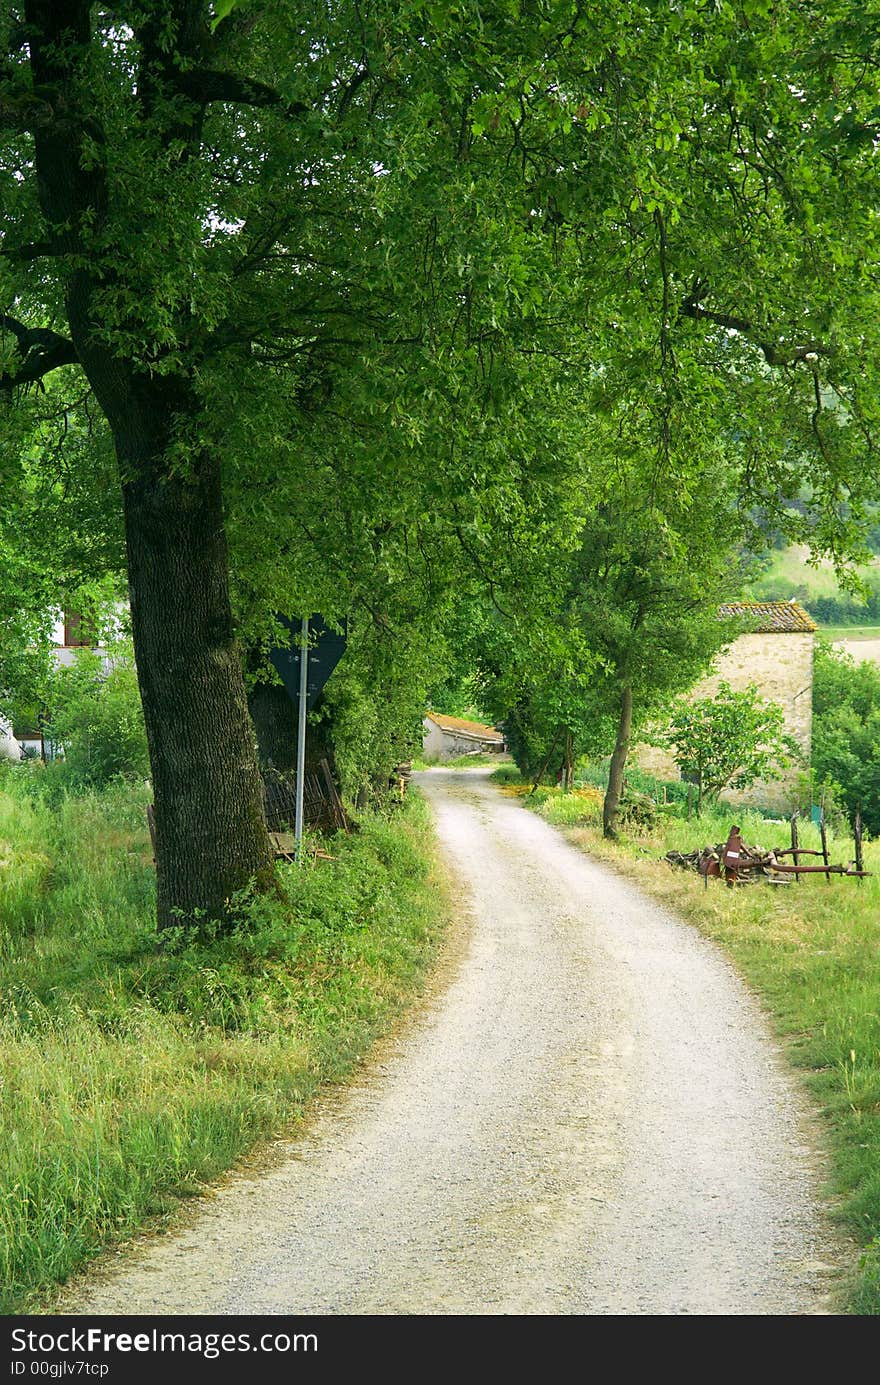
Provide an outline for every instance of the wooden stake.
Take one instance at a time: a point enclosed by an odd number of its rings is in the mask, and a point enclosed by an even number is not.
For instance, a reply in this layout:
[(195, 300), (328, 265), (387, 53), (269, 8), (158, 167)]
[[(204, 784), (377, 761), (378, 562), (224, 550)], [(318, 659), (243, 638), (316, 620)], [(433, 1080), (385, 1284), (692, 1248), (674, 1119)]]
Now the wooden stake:
[(549, 751), (546, 758), (532, 787), (528, 796), (531, 796), (536, 790), (546, 770), (555, 749), (561, 733), (564, 727), (559, 726), (556, 732)]
[(346, 833), (350, 835), (350, 827), (344, 807), (338, 793), (329, 764), (326, 758), (322, 758), (319, 766), (325, 782), (337, 825), (342, 827)]
[(831, 876), (827, 868), (829, 865), (829, 858), (824, 798), (824, 791), (820, 808), (820, 820), (819, 825), (823, 860), (826, 867), (826, 880), (830, 882)]

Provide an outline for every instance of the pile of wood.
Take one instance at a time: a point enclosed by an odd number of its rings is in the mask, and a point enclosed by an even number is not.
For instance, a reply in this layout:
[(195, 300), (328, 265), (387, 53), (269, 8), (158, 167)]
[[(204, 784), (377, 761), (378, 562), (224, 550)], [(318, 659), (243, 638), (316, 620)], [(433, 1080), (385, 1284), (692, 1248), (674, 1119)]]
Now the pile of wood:
[[(321, 758), (317, 771), (305, 772), (303, 785), (304, 821), (307, 825), (326, 832), (350, 829), (350, 823), (343, 807), (328, 761)], [(296, 784), (295, 774), (283, 774), (270, 770), (263, 775), (264, 806), (269, 830), (275, 833), (289, 831), (293, 826), (295, 818)]]

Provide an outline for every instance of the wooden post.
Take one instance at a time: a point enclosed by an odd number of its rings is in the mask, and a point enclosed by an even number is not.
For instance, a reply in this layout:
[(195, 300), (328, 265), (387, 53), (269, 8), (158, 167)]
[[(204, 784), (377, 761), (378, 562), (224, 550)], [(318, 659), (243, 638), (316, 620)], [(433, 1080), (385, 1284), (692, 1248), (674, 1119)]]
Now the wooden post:
[(687, 804), (686, 817), (687, 821), (690, 821), (692, 816), (693, 798), (693, 784), (689, 780), (687, 790)]
[(303, 617), (301, 622), (300, 637), (300, 664), (297, 749), (295, 791), (295, 860), (301, 864), (301, 855), (304, 815), (305, 760), (307, 725), (307, 684), (309, 657), (309, 636), (308, 617)]
[[(855, 865), (858, 872), (863, 872), (863, 852), (861, 807), (859, 802), (856, 807), (853, 823), (853, 827), (855, 848)], [(859, 874), (859, 884), (863, 878)]]
[[(797, 822), (797, 813), (793, 812), (790, 819), (791, 835), (792, 857), (795, 867), (799, 866), (799, 861), (798, 848), (799, 844)], [(799, 876), (796, 872), (794, 876), (796, 885), (800, 883)]]
[(341, 826), (348, 835), (350, 828), (347, 815), (337, 790), (335, 782), (327, 759), (322, 757), (319, 767), (323, 776), (337, 826)]
[(820, 821), (819, 821), (821, 845), (823, 859), (826, 869), (825, 873), (826, 881), (830, 882), (831, 876), (828, 869), (829, 863), (829, 857), (827, 837), (827, 831), (825, 811), (824, 792), (823, 793), (820, 808)]

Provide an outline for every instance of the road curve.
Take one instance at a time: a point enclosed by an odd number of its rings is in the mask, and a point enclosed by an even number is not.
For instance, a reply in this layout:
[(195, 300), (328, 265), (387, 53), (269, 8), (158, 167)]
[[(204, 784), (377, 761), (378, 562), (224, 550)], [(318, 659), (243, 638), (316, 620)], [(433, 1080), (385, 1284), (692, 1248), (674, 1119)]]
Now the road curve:
[(440, 839), (470, 915), (469, 936), (445, 986), (351, 1087), (324, 1102), (307, 1132), (268, 1173), (234, 1176), (201, 1205), (188, 1228), (124, 1255), (117, 1270), (87, 1277), (62, 1309), (72, 1313), (312, 1314), (792, 1314), (829, 1312), (828, 1292), (845, 1252), (825, 1221), (816, 1190), (822, 1167), (810, 1143), (805, 1113), (753, 999), (715, 946), (567, 843), (554, 829), (500, 793), (483, 772), (429, 771), (417, 777), (435, 811)]

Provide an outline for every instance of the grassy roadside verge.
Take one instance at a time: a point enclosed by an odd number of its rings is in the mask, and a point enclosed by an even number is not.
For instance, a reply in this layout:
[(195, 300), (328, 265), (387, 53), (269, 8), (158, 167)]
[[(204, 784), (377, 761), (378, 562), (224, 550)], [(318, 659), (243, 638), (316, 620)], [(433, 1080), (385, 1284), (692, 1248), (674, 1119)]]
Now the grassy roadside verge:
[(334, 861), (284, 873), (292, 908), (253, 900), (248, 929), (229, 936), (157, 947), (152, 915), (153, 873), (141, 795), (127, 788), (63, 799), (55, 807), (8, 785), (0, 798), (0, 1314), (51, 1308), (53, 1288), (104, 1245), (124, 1237), (226, 1168), (258, 1140), (291, 1127), (321, 1083), (342, 1078), (420, 988), (448, 912), (448, 894), (433, 851), (428, 809), (415, 795), (392, 818), (368, 817), (359, 833), (332, 842)]
[[(614, 844), (601, 837), (601, 798), (594, 789), (564, 795), (557, 790), (540, 789), (530, 804), (579, 846), (625, 873), (647, 892), (726, 948), (740, 971), (764, 1002), (794, 1066), (801, 1072), (828, 1125), (840, 1219), (864, 1248), (859, 1278), (848, 1305), (853, 1313), (880, 1315), (880, 841), (865, 846), (866, 867), (878, 873), (863, 882), (808, 877), (795, 887), (745, 886), (732, 890), (713, 880), (706, 890), (699, 876), (670, 867), (662, 858), (666, 850), (686, 851), (725, 839), (732, 820), (741, 823), (745, 842), (781, 846), (787, 844), (787, 826), (771, 824), (751, 814), (711, 813), (696, 821), (660, 817), (652, 827), (634, 829)], [(831, 845), (832, 860), (848, 861), (852, 854), (852, 841), (841, 834)], [(816, 830), (803, 825), (800, 835), (804, 848), (819, 845)]]

